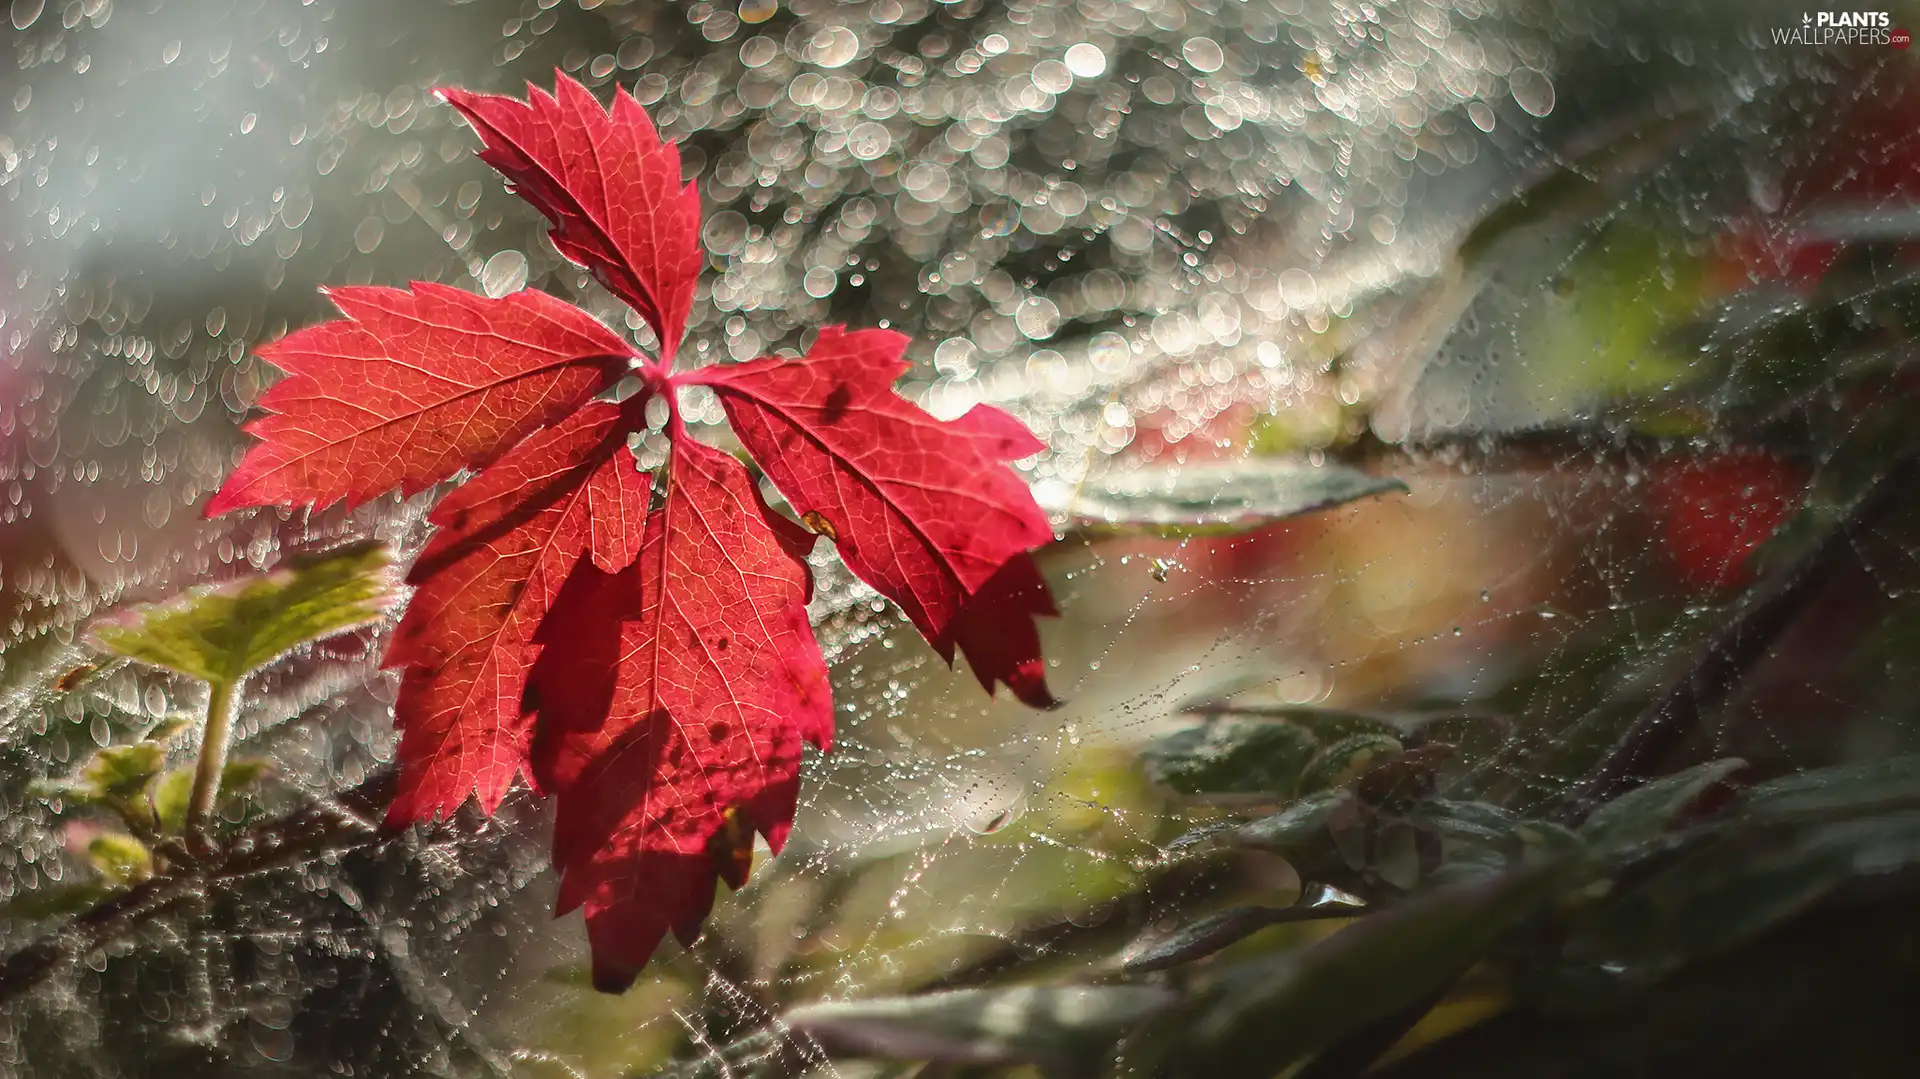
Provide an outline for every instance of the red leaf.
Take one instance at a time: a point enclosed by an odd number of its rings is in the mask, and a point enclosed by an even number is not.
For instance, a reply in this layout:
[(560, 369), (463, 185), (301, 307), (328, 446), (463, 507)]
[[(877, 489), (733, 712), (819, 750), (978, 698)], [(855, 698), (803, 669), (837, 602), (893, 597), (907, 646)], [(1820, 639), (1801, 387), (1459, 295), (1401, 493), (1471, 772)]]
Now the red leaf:
[(407, 668), (395, 714), (401, 732), (399, 785), (387, 817), (395, 825), (452, 813), (471, 793), (490, 814), (526, 765), (529, 726), (522, 716), (521, 699), (532, 656), (531, 637), (584, 551), (592, 550), (594, 563), (615, 572), (631, 562), (639, 545), (648, 483), (625, 448), (621, 408), (595, 403), (522, 443), (439, 504), (430, 519), (440, 529), (416, 562), (407, 580), (418, 586), (386, 656), (386, 666)]
[(259, 440), (205, 510), (209, 517), (250, 505), (359, 503), (397, 486), (409, 496), (466, 468), (483, 465), (541, 426), (563, 419), (623, 372), (631, 347), (584, 311), (530, 290), (495, 300), (418, 281), (410, 291), (372, 287), (333, 289), (328, 295), (347, 318), (297, 331), (259, 350), (259, 355), (289, 374), (265, 393), (260, 403), (271, 412), (246, 427)]
[(1701, 588), (1721, 588), (1743, 585), (1752, 579), (1751, 557), (1791, 516), (1804, 493), (1805, 477), (1795, 465), (1762, 452), (1736, 452), (1687, 457), (1657, 465), (1649, 477), (1648, 503), (1660, 524), (1667, 554), (1687, 584)]
[(446, 88), (439, 92), (468, 119), (487, 146), (479, 156), (517, 185), (518, 192), (553, 222), (552, 239), (560, 253), (584, 267), (643, 316), (661, 340), (661, 360), (669, 365), (679, 344), (702, 263), (699, 238), (700, 208), (696, 185), (683, 182), (678, 148), (661, 140), (644, 109), (623, 90), (616, 90), (611, 111), (602, 109), (590, 92), (558, 71), (555, 97), (529, 85), (529, 101)]
[[(689, 373), (687, 381), (707, 384), (717, 392), (737, 435), (809, 526), (833, 538), (839, 554), (854, 572), (895, 603), (950, 662), (955, 643), (966, 649), (984, 683), (1006, 681), (1029, 701), (1046, 697), (1038, 668), (1014, 653), (1038, 651), (1008, 644), (985, 647), (980, 625), (962, 636), (953, 625), (976, 593), (1015, 558), (1052, 539), (1051, 528), (1024, 481), (1005, 462), (1035, 453), (1043, 447), (1016, 419), (980, 404), (957, 421), (941, 422), (897, 394), (891, 385), (905, 369), (905, 336), (882, 330), (848, 332), (829, 326), (802, 360), (765, 359)], [(1016, 632), (1025, 640), (1032, 615), (1053, 612), (1039, 575), (1018, 571), (1025, 598), (1002, 597), (982, 609), (1029, 624)]]
[[(1008, 462), (1042, 448), (1014, 418), (984, 405), (953, 422), (937, 421), (893, 392), (906, 340), (896, 333), (825, 331), (808, 357), (674, 375), (664, 360), (637, 367), (644, 389), (619, 405), (591, 400), (629, 370), (633, 349), (586, 313), (538, 292), (491, 299), (423, 283), (410, 291), (357, 287), (332, 294), (346, 318), (298, 331), (260, 352), (289, 373), (265, 395), (255, 444), (208, 508), (211, 514), (251, 504), (357, 502), (395, 486), (409, 494), (471, 468), (479, 471), (432, 511), (436, 531), (407, 578), (417, 588), (384, 661), (404, 671), (397, 705), (399, 784), (388, 815), (394, 825), (451, 813), (471, 796), (490, 814), (520, 775), (558, 802), (553, 848), (562, 912), (584, 905), (600, 988), (626, 987), (666, 933), (696, 937), (720, 882), (744, 884), (758, 833), (778, 852), (793, 822), (803, 744), (827, 748), (833, 716), (825, 666), (805, 613), (812, 585), (805, 558), (816, 537), (767, 506), (743, 464), (690, 438), (673, 398), (677, 385), (704, 382), (718, 390), (745, 443), (816, 530), (833, 535), (851, 567), (902, 606), (944, 657), (963, 650), (984, 687), (1003, 682), (1032, 705), (1050, 705), (1035, 619), (1054, 607), (1029, 551), (1052, 537), (1045, 518)], [(554, 222), (553, 240), (652, 323), (669, 358), (684, 327), (699, 266), (697, 195), (640, 106), (621, 92), (608, 112), (564, 76), (554, 98), (533, 90), (531, 102), (446, 90), (488, 145), (482, 154)], [(653, 396), (669, 405), (670, 465), (659, 497), (626, 448)]]
[(826, 748), (833, 719), (825, 666), (805, 613), (809, 577), (801, 555), (814, 539), (766, 507), (745, 468), (730, 456), (682, 436), (674, 442), (667, 499), (651, 516), (639, 561), (615, 577), (583, 564), (544, 627), (530, 698), (540, 713), (533, 764), (542, 785), (559, 793), (553, 861), (562, 874), (560, 911), (584, 905), (594, 946), (596, 986), (618, 989), (630, 982), (668, 930), (690, 941), (712, 903), (716, 879), (743, 884), (746, 846), (756, 830), (778, 851), (792, 822), (802, 741)]
[(965, 654), (982, 687), (992, 694), (996, 681), (1004, 682), (1020, 701), (1034, 708), (1047, 709), (1059, 705), (1046, 685), (1044, 660), (1035, 617), (1057, 615), (1052, 597), (1031, 554), (1023, 552), (1010, 559), (972, 598), (950, 625), (950, 638)]

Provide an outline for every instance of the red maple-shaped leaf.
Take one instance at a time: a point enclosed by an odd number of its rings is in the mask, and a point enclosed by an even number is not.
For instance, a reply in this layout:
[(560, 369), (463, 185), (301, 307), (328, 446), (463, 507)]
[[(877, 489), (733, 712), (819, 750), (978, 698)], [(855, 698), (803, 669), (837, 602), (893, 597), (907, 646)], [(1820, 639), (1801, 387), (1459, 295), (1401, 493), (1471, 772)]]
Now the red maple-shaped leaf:
[(448, 88), (440, 93), (469, 120), (487, 144), (480, 156), (519, 186), (517, 191), (553, 222), (552, 239), (560, 253), (584, 267), (643, 316), (661, 340), (661, 359), (671, 362), (685, 324), (702, 260), (699, 243), (700, 203), (694, 183), (683, 184), (678, 148), (661, 140), (645, 110), (623, 90), (616, 91), (610, 113), (582, 86), (562, 76), (552, 97), (530, 85), (528, 102)]
[(583, 587), (549, 624), (531, 698), (541, 715), (533, 762), (542, 786), (559, 792), (553, 863), (562, 873), (560, 910), (585, 905), (599, 985), (617, 987), (629, 982), (669, 929), (690, 941), (711, 904), (717, 878), (739, 886), (752, 833), (758, 830), (776, 852), (784, 841), (797, 794), (802, 742), (825, 748), (831, 733), (831, 702), (824, 662), (804, 611), (810, 586), (803, 556), (815, 538), (765, 506), (745, 468), (731, 456), (681, 435), (674, 440), (666, 497), (647, 522), (645, 545), (635, 566), (616, 576), (582, 573)]
[[(833, 716), (826, 669), (805, 614), (812, 584), (805, 555), (824, 532), (855, 571), (898, 604), (943, 657), (963, 652), (985, 688), (1003, 683), (1035, 706), (1050, 704), (1035, 619), (1055, 612), (1031, 551), (1052, 538), (1046, 520), (1010, 463), (1043, 448), (1013, 417), (986, 407), (940, 422), (894, 392), (907, 340), (895, 332), (824, 330), (809, 355), (676, 374), (668, 361), (684, 330), (699, 267), (697, 196), (640, 106), (622, 92), (608, 111), (563, 75), (553, 97), (533, 90), (530, 102), (445, 90), (487, 143), (482, 154), (554, 223), (553, 240), (653, 325), (664, 355), (650, 360), (583, 311), (535, 291), (492, 300), (439, 286), (341, 289), (331, 294), (346, 318), (299, 331), (261, 351), (289, 375), (267, 392), (253, 445), (208, 512), (258, 504), (357, 502), (396, 486), (408, 494), (474, 469), (431, 513), (436, 532), (408, 574), (416, 590), (384, 660), (402, 673), (397, 709), (399, 779), (390, 824), (444, 817), (470, 798), (491, 813), (518, 778), (558, 801), (552, 860), (562, 876), (560, 910), (585, 908), (598, 987), (627, 986), (668, 932), (691, 941), (711, 908), (718, 882), (744, 884), (757, 834), (777, 853), (792, 826), (803, 746), (828, 747)], [(769, 508), (744, 464), (689, 434), (675, 392), (692, 383), (713, 387), (749, 451), (809, 526)], [(643, 474), (627, 448), (655, 398), (667, 404), (668, 464)], [(621, 403), (594, 399), (630, 373), (642, 388)]]
[(526, 291), (496, 300), (421, 281), (409, 291), (369, 287), (333, 289), (328, 295), (347, 318), (295, 332), (259, 350), (259, 355), (289, 374), (260, 399), (269, 413), (246, 428), (259, 440), (205, 509), (209, 517), (250, 505), (358, 503), (397, 486), (408, 495), (492, 459), (535, 430), (564, 418), (625, 372), (630, 346), (585, 312), (545, 294)]
[(407, 668), (395, 715), (400, 732), (400, 781), (387, 818), (398, 825), (454, 811), (471, 793), (489, 814), (526, 767), (529, 730), (521, 705), (536, 629), (585, 551), (600, 568), (614, 573), (631, 563), (638, 549), (649, 484), (626, 449), (621, 408), (595, 403), (525, 441), (439, 503), (430, 519), (440, 529), (416, 561), (407, 580), (418, 587), (385, 659), (387, 666)]
[[(1042, 446), (1017, 420), (983, 404), (956, 421), (940, 422), (898, 394), (892, 385), (905, 370), (906, 336), (886, 330), (854, 331), (828, 326), (800, 360), (766, 359), (694, 372), (687, 378), (714, 388), (737, 435), (809, 526), (829, 536), (851, 570), (896, 604), (949, 661), (957, 641), (953, 626), (976, 593), (1014, 558), (1051, 539), (1051, 527), (1025, 484), (1005, 462), (1039, 452)], [(1009, 656), (1004, 642), (968, 655), (983, 682), (1004, 681), (1032, 705), (1051, 701), (1038, 674), (1037, 636), (1033, 656)], [(1051, 613), (1051, 601), (1026, 602), (1025, 613)]]

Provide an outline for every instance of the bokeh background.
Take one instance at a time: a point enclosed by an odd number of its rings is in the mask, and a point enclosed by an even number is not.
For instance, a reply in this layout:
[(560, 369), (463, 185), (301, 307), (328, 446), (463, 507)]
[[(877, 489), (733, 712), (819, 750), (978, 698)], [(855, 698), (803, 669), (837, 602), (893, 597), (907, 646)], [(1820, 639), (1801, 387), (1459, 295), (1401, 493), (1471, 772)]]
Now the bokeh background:
[[(1064, 535), (1043, 557), (1063, 614), (1044, 628), (1058, 712), (990, 699), (822, 556), (817, 621), (833, 667), (843, 735), (833, 756), (811, 761), (796, 837), (688, 950), (670, 944), (634, 991), (611, 998), (590, 991), (578, 916), (553, 922), (539, 804), (233, 886), (200, 922), (159, 920), (0, 1012), (0, 1070), (13, 1074), (636, 1074), (798, 1065), (773, 1016), (788, 1004), (975, 980), (1063, 925), (1124, 938), (1128, 905), (1176, 836), (1219, 810), (1177, 800), (1145, 779), (1134, 753), (1205, 700), (1487, 714), (1508, 733), (1475, 782), (1525, 792), (1593, 755), (1751, 583), (1842, 507), (1910, 426), (1910, 243), (1920, 231), (1919, 59), (1900, 49), (1777, 45), (1801, 10), (1757, 3), (1237, 0), (702, 0), (11, 0), (0, 86), (0, 897), (28, 897), (89, 869), (71, 822), (28, 788), (201, 703), (192, 684), (124, 666), (91, 671), (81, 629), (107, 612), (355, 537), (417, 550), (429, 499), (204, 520), (198, 510), (244, 446), (238, 426), (275, 375), (251, 350), (328, 312), (319, 285), (435, 281), (496, 295), (537, 286), (579, 303), (644, 342), (648, 331), (548, 244), (544, 222), (472, 156), (476, 142), (434, 87), (515, 93), (562, 70), (606, 97), (622, 86), (646, 105), (701, 187), (708, 258), (682, 363), (722, 363), (804, 346), (820, 325), (895, 326), (913, 337), (902, 392), (945, 416), (985, 400), (1015, 412), (1049, 444), (1025, 469)], [(1914, 747), (1912, 561), (1901, 534), (1884, 537), (1688, 754), (1738, 753), (1775, 772)], [(391, 696), (379, 628), (304, 651), (254, 680), (239, 749), (273, 763), (262, 807), (281, 811), (361, 782), (392, 759)], [(1396, 478), (1406, 489), (1254, 529), (1092, 528), (1088, 500), (1176, 484), (1194, 516), (1313, 475)], [(52, 923), (13, 916), (0, 940), (18, 948)]]

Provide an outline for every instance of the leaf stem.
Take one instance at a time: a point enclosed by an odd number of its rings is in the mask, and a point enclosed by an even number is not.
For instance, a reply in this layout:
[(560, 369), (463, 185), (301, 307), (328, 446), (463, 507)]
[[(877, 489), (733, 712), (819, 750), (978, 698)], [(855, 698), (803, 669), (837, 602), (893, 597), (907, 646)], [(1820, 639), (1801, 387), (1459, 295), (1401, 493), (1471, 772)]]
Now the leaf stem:
[(186, 832), (191, 839), (204, 837), (219, 794), (220, 783), (231, 739), (233, 722), (238, 710), (240, 679), (211, 681), (207, 717), (190, 793), (186, 817)]

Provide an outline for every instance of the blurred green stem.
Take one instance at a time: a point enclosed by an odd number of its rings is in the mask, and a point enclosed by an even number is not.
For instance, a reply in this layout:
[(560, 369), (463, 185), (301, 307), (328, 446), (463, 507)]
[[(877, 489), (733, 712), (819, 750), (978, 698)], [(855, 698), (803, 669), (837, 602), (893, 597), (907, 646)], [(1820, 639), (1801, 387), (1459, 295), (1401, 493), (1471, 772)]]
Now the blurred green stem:
[(186, 817), (186, 832), (190, 838), (204, 837), (217, 798), (239, 700), (239, 679), (210, 681), (208, 713), (192, 784)]

